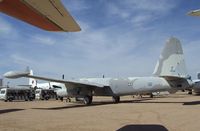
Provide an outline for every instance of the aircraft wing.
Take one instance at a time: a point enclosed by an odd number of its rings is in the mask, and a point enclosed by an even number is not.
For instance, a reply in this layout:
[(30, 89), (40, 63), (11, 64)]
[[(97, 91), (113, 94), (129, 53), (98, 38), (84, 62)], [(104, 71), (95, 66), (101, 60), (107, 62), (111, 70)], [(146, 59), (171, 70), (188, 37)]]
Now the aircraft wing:
[(62, 83), (66, 85), (68, 87), (88, 87), (95, 88), (97, 87), (102, 88), (105, 86), (102, 84), (100, 84), (92, 82), (85, 81), (73, 80), (62, 80), (50, 78), (37, 76), (33, 75), (30, 75), (30, 73), (26, 71), (25, 72), (11, 71), (6, 73), (5, 72), (4, 77), (13, 79), (23, 77), (32, 78), (36, 79), (49, 81), (54, 82)]
[(61, 31), (72, 32), (79, 31), (81, 30), (79, 26), (73, 18), (60, 1), (61, 0), (0, 0), (0, 11), (6, 14), (26, 22), (30, 24), (49, 31)]
[(188, 15), (195, 16), (200, 16), (200, 10), (192, 10), (194, 11), (190, 11), (188, 14)]

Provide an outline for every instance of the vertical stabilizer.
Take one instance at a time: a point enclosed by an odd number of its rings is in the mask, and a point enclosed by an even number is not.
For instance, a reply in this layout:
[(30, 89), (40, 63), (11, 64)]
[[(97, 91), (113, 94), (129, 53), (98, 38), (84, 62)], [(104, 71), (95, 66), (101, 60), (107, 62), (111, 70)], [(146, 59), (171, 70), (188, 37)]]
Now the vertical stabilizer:
[[(37, 85), (37, 81), (35, 79), (31, 78), (29, 78), (29, 84), (31, 87), (32, 88), (36, 87)], [(30, 75), (33, 75), (33, 70), (28, 70), (30, 71)]]
[(158, 61), (156, 65), (155, 69), (152, 75), (159, 76), (166, 77), (164, 76), (171, 77), (179, 77), (184, 78), (188, 76), (185, 63), (182, 47), (180, 42), (177, 38), (171, 37), (166, 43), (164, 49), (163, 49)]

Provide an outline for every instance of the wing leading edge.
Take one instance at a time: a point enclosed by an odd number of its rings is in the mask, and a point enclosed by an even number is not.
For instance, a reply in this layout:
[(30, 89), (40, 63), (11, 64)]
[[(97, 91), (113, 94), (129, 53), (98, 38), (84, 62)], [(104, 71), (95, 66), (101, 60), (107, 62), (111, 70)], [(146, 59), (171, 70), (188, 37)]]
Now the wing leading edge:
[(33, 75), (29, 75), (31, 74), (28, 72), (23, 72), (11, 71), (6, 73), (5, 72), (4, 77), (9, 78), (18, 78), (23, 77), (32, 78), (36, 79), (49, 81), (54, 82), (62, 83), (66, 85), (68, 87), (84, 87), (97, 88), (95, 87), (103, 88), (104, 86), (103, 84), (99, 84), (97, 83), (84, 81), (72, 80), (62, 80), (50, 78), (37, 76)]

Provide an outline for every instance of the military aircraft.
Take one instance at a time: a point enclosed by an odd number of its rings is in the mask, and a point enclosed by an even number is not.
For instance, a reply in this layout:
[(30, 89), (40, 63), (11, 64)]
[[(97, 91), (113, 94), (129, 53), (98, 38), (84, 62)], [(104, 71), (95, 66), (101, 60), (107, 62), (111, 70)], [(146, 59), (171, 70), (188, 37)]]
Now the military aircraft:
[(60, 1), (61, 0), (0, 0), (0, 11), (3, 13), (21, 20), (35, 26), (48, 31), (59, 31), (72, 32), (79, 31), (81, 30), (79, 26), (70, 14), (64, 7)]
[(200, 16), (200, 10), (192, 10), (194, 11), (190, 11), (188, 14), (188, 15), (195, 16)]
[(29, 71), (10, 71), (4, 74), (5, 77), (10, 78), (17, 78), (24, 77), (37, 79), (61, 83), (65, 84), (66, 89), (65, 96), (68, 97), (73, 97), (82, 98), (84, 104), (88, 105), (92, 103), (93, 96), (112, 96), (113, 102), (117, 103), (120, 102), (120, 96), (128, 95), (141, 94), (146, 94), (154, 92), (173, 90), (182, 90), (188, 88), (192, 86), (192, 82), (191, 78), (188, 74), (186, 68), (182, 47), (180, 41), (176, 38), (172, 37), (167, 41), (163, 50), (156, 65), (155, 69), (152, 76), (148, 77), (139, 77), (117, 78), (84, 78), (76, 80), (62, 80), (45, 77), (38, 76), (34, 75), (30, 75)]
[[(197, 73), (197, 79), (193, 80), (193, 84), (192, 88), (189, 92), (189, 94), (192, 94), (194, 92), (195, 94), (200, 95), (200, 73)], [(193, 92), (192, 92), (192, 91), (193, 91)]]

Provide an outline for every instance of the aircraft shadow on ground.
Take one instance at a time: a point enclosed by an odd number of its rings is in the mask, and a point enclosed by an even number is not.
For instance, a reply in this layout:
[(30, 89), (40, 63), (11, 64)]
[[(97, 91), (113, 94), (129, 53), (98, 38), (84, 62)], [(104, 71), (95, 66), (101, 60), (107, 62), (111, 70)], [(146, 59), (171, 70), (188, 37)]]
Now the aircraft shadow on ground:
[[(85, 107), (89, 108), (88, 107), (100, 106), (105, 105), (116, 104), (111, 101), (98, 101), (100, 102), (95, 101), (90, 105), (79, 104), (81, 103), (79, 102), (72, 102), (72, 104), (66, 106), (58, 107), (43, 108), (30, 108), (33, 109), (48, 110), (56, 110), (67, 109), (74, 108)], [(117, 104), (126, 103), (132, 103), (140, 101), (148, 100), (152, 100), (150, 99), (142, 99), (140, 100), (130, 100), (122, 101), (119, 103)]]
[(2, 109), (4, 110), (0, 110), (0, 114), (8, 113), (13, 112), (24, 110), (26, 109)]
[(155, 124), (150, 125), (140, 124), (134, 124), (132, 125), (128, 125), (124, 126), (119, 129), (115, 130), (118, 131), (168, 131), (168, 129), (162, 125), (156, 125), (158, 124), (153, 125)]
[(200, 101), (196, 101), (186, 102), (174, 102), (170, 101), (162, 102), (155, 102), (149, 101), (145, 102), (143, 101), (141, 102), (136, 102), (139, 103), (152, 103), (157, 104), (155, 103), (160, 104), (168, 104), (173, 103), (171, 104), (175, 103), (173, 104), (179, 103), (185, 105), (199, 105), (200, 103)]
[(193, 101), (189, 102), (184, 102), (183, 105), (199, 105), (200, 103), (200, 101)]
[(94, 102), (90, 105), (87, 105), (76, 103), (65, 106), (60, 107), (56, 107), (44, 108), (31, 108), (33, 109), (48, 110), (55, 110), (68, 109), (72, 108), (87, 107), (91, 107), (104, 105), (113, 104), (113, 102)]
[(153, 98), (186, 98), (186, 96), (184, 95), (180, 96), (157, 96)]
[[(76, 102), (72, 102), (71, 104), (64, 106), (58, 107), (42, 108), (32, 108), (30, 109), (46, 110), (58, 110), (67, 109), (74, 108), (87, 107), (87, 108), (89, 107), (100, 106), (114, 104), (116, 104), (111, 101), (98, 101), (100, 102), (95, 101), (90, 105), (89, 106), (82, 104), (81, 105), (79, 101), (78, 103)], [(137, 104), (143, 103), (152, 104), (150, 103), (157, 104), (174, 104), (178, 103), (176, 104), (189, 105), (196, 105), (200, 104), (200, 101), (183, 102), (179, 102), (167, 101), (157, 102), (159, 101), (149, 101), (147, 100), (152, 100), (151, 98), (147, 99), (146, 97), (146, 99), (130, 100), (126, 100), (122, 101), (119, 103), (118, 104), (128, 103)]]

